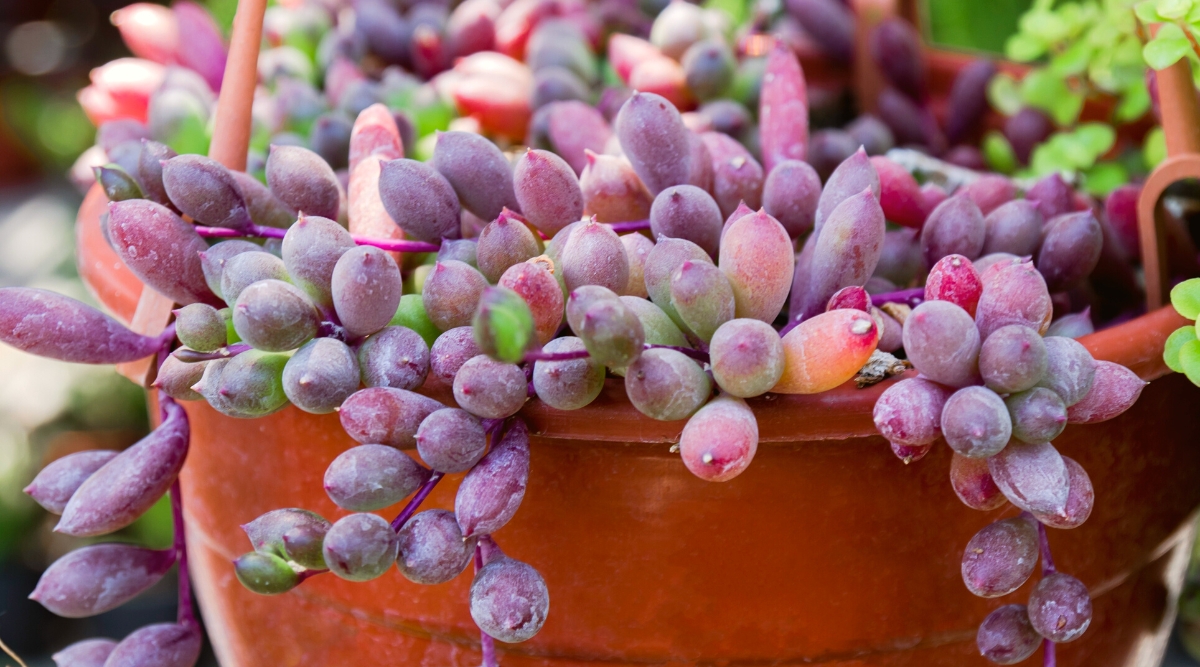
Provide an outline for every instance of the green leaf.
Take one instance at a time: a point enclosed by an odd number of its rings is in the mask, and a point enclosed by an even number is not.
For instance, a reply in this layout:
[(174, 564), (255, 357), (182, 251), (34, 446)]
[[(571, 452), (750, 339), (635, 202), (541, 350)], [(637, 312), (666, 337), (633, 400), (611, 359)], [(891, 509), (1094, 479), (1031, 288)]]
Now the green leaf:
[(1173, 21), (1181, 19), (1185, 17), (1190, 13), (1194, 6), (1194, 0), (1157, 0), (1156, 7), (1157, 14), (1166, 20)]
[(1115, 118), (1120, 122), (1130, 122), (1139, 118), (1146, 114), (1151, 106), (1151, 99), (1145, 86), (1135, 84), (1125, 90), (1115, 111)]
[(1074, 172), (1076, 168), (1075, 163), (1064, 149), (1064, 143), (1050, 141), (1037, 146), (1032, 153), (1030, 160), (1030, 167), (1033, 173), (1037, 177), (1045, 176), (1053, 173)]
[(1107, 153), (1113, 146), (1117, 135), (1112, 127), (1104, 123), (1093, 122), (1082, 124), (1076, 128), (1074, 133), (1077, 140), (1093, 154), (1093, 160)]
[(534, 323), (529, 307), (523, 298), (511, 289), (495, 286), (486, 288), (481, 297), (472, 323), (475, 340), (481, 351), (496, 360), (509, 363), (519, 363), (534, 341)]
[(1018, 33), (1011, 36), (1006, 43), (1005, 52), (1008, 58), (1018, 62), (1029, 62), (1035, 60), (1045, 54), (1048, 48), (1046, 43), (1023, 33)]
[(1166, 158), (1167, 154), (1165, 135), (1161, 127), (1154, 127), (1146, 136), (1144, 141), (1142, 154), (1146, 166), (1148, 170), (1153, 169)]
[(1164, 346), (1164, 352), (1163, 357), (1166, 364), (1172, 371), (1183, 374), (1184, 370), (1180, 360), (1180, 352), (1182, 347), (1188, 343), (1193, 342), (1197, 340), (1197, 333), (1195, 327), (1191, 326), (1184, 326), (1173, 332), (1167, 339)]
[(1062, 17), (1053, 12), (1034, 9), (1025, 13), (1019, 21), (1019, 28), (1022, 34), (1047, 44), (1054, 44), (1066, 38), (1069, 32), (1069, 27)]
[(1061, 126), (1068, 126), (1076, 122), (1082, 110), (1085, 101), (1084, 96), (1080, 93), (1068, 90), (1065, 95), (1056, 98), (1052, 106), (1048, 110), (1057, 124)]
[(390, 321), (388, 326), (404, 326), (418, 333), (425, 340), (426, 344), (432, 346), (441, 333), (428, 316), (423, 304), (421, 294), (407, 294), (402, 296), (396, 313)]
[(1182, 316), (1190, 320), (1196, 320), (1200, 314), (1200, 278), (1194, 278), (1177, 284), (1172, 290), (1170, 295), (1172, 304)]
[(1087, 40), (1077, 40), (1064, 50), (1051, 57), (1050, 68), (1061, 76), (1072, 76), (1080, 74), (1086, 71), (1093, 55), (1093, 47)]
[(1157, 35), (1143, 48), (1143, 56), (1147, 64), (1153, 69), (1161, 70), (1174, 64), (1187, 55), (1190, 50), (1190, 44), (1180, 28), (1173, 24), (1167, 24), (1162, 26)]
[(982, 148), (985, 159), (992, 170), (1001, 173), (1012, 173), (1018, 166), (1016, 155), (1009, 141), (1001, 132), (993, 130), (987, 133), (983, 141)]
[(703, 4), (704, 8), (724, 11), (730, 18), (731, 25), (738, 25), (742, 23), (746, 15), (747, 6), (745, 0), (706, 0)]
[(1024, 104), (1018, 84), (1011, 75), (1004, 73), (999, 73), (991, 79), (988, 86), (987, 95), (991, 106), (1003, 115), (1010, 116), (1014, 115), (1020, 111)]
[(1157, 13), (1156, 0), (1145, 0), (1134, 6), (1134, 11), (1138, 19), (1146, 23), (1156, 23), (1166, 20)]
[(1086, 191), (1093, 196), (1102, 197), (1106, 196), (1112, 191), (1128, 182), (1128, 173), (1123, 165), (1117, 162), (1106, 162), (1095, 165), (1085, 172), (1083, 186)]
[(1179, 364), (1183, 372), (1193, 384), (1200, 386), (1200, 340), (1193, 340), (1181, 346), (1179, 352)]

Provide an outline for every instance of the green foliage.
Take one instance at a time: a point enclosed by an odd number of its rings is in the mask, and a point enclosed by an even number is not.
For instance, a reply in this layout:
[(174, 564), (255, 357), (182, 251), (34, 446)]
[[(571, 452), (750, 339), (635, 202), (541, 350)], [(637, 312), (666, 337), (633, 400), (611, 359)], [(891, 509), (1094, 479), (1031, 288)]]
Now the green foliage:
[(525, 353), (534, 342), (534, 326), (532, 314), (524, 299), (511, 289), (500, 287), (490, 287), (484, 291), (473, 319), (474, 338), (483, 353), (499, 361), (518, 364), (524, 357)]
[(1143, 55), (1148, 65), (1157, 70), (1162, 70), (1174, 64), (1187, 55), (1190, 50), (1190, 43), (1181, 28), (1173, 23), (1165, 23), (1160, 29), (1155, 37), (1144, 46)]
[(1143, 155), (1143, 160), (1148, 169), (1152, 169), (1164, 160), (1167, 156), (1166, 149), (1165, 135), (1161, 127), (1156, 127), (1149, 132), (1145, 138), (1142, 151)]
[(1180, 356), (1180, 351), (1184, 346), (1197, 340), (1197, 333), (1195, 327), (1191, 326), (1184, 326), (1173, 332), (1167, 339), (1164, 346), (1164, 360), (1167, 366), (1174, 372), (1183, 373), (1184, 369), (1181, 363)]
[(425, 341), (431, 347), (441, 333), (430, 319), (424, 307), (421, 295), (417, 294), (407, 294), (402, 296), (396, 313), (388, 324), (392, 326), (405, 326), (417, 332)]
[(1000, 173), (1010, 174), (1016, 170), (1018, 165), (1017, 157), (1010, 143), (1002, 133), (997, 131), (991, 131), (984, 137), (982, 148), (985, 159), (990, 169)]
[(1098, 159), (1110, 151), (1115, 143), (1116, 133), (1109, 125), (1101, 123), (1085, 123), (1069, 131), (1058, 132), (1034, 149), (1026, 176), (1039, 177), (1058, 172), (1073, 174), (1081, 172), (1086, 190), (1095, 194), (1105, 194), (1126, 181), (1128, 176), (1123, 166), (1114, 162), (1097, 164)]
[(1196, 320), (1200, 314), (1200, 278), (1194, 278), (1177, 284), (1171, 291), (1171, 303), (1182, 316), (1190, 320)]

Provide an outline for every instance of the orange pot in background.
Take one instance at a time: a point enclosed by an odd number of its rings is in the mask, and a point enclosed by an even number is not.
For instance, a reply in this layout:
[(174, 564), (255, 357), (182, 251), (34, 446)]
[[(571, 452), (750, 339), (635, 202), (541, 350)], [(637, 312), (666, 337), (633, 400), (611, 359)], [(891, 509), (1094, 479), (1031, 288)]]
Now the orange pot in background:
[[(948, 483), (949, 449), (939, 444), (926, 459), (905, 467), (874, 432), (870, 411), (884, 384), (860, 391), (848, 385), (822, 395), (755, 398), (763, 444), (748, 471), (729, 483), (711, 484), (694, 478), (669, 450), (683, 424), (651, 421), (631, 408), (618, 381), (612, 381), (590, 407), (567, 414), (531, 401), (522, 414), (533, 432), (531, 478), (521, 510), (495, 538), (506, 552), (539, 568), (550, 587), (551, 613), (542, 632), (526, 644), (499, 646), (502, 665), (573, 667), (588, 664), (812, 664), (842, 667), (985, 665), (973, 645), (976, 626), (993, 607), (1027, 600), (1031, 584), (1000, 600), (982, 600), (966, 591), (958, 570), (963, 547), (976, 531), (1015, 508), (979, 513), (960, 504)], [(303, 506), (334, 520), (345, 514), (326, 498), (321, 483), (327, 463), (353, 444), (333, 415), (313, 416), (292, 408), (252, 422), (222, 416), (201, 403), (188, 403), (193, 429), (192, 449), (182, 477), (192, 571), (211, 639), (224, 667), (276, 665), (479, 665), (478, 633), (467, 610), (468, 573), (443, 586), (410, 584), (395, 569), (376, 581), (357, 585), (325, 574), (280, 597), (250, 594), (236, 581), (229, 561), (251, 548), (239, 526), (274, 508)], [(1184, 321), (1167, 308), (1083, 339), (1095, 356), (1128, 365), (1152, 382), (1133, 409), (1108, 423), (1070, 427), (1054, 444), (1088, 470), (1097, 491), (1095, 510), (1083, 528), (1049, 533), (1058, 567), (1084, 580), (1095, 596), (1095, 620), (1083, 638), (1059, 649), (1059, 665), (1096, 667), (1154, 665), (1165, 647), (1191, 546), (1191, 520), (1200, 503), (1197, 389), (1179, 374), (1162, 377), (1161, 341)], [(97, 232), (104, 196), (94, 190), (79, 213), (80, 272), (110, 310), (127, 318), (136, 307), (136, 287)], [(452, 508), (457, 475), (437, 487), (425, 507)]]

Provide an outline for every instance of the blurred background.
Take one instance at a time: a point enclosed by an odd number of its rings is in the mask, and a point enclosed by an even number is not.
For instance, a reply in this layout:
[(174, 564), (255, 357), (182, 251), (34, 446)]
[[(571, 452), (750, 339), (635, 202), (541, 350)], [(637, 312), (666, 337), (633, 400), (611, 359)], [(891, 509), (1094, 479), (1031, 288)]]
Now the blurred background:
[[(83, 197), (66, 176), (76, 158), (93, 144), (95, 131), (76, 100), (75, 92), (87, 85), (89, 69), (128, 54), (108, 16), (129, 0), (0, 0), (0, 286), (27, 285), (47, 288), (92, 302), (76, 273), (74, 258), (74, 215)], [(146, 433), (147, 421), (143, 392), (109, 368), (64, 364), (33, 357), (0, 345), (0, 637), (32, 667), (51, 666), (50, 653), (80, 639), (94, 636), (121, 637), (144, 624), (175, 619), (175, 579), (172, 573), (151, 591), (117, 610), (89, 619), (71, 620), (54, 617), (40, 605), (26, 599), (44, 568), (83, 541), (51, 533), (56, 518), (43, 511), (20, 491), (48, 461), (85, 449), (122, 449)], [(1033, 0), (924, 0), (925, 39), (948, 47), (999, 54)], [(169, 505), (165, 501), (115, 538), (158, 548), (169, 547), (172, 538)], [(231, 22), (237, 0), (205, 0), (207, 6), (225, 30)], [(1200, 664), (1188, 657), (1177, 635), (1163, 666), (1178, 667)], [(1183, 605), (1193, 618), (1200, 618), (1200, 603), (1184, 600)], [(217, 664), (207, 647), (200, 664), (210, 667)], [(0, 656), (0, 665), (10, 665), (10, 659)]]

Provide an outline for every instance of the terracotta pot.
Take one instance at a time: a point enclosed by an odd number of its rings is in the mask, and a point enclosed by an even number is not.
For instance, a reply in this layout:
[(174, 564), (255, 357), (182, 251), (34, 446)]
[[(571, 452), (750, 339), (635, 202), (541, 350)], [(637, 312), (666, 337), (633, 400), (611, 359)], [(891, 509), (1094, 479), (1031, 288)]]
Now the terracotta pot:
[[(534, 435), (530, 487), (517, 517), (496, 536), (503, 549), (540, 569), (551, 588), (551, 614), (541, 634), (525, 644), (499, 647), (503, 665), (762, 663), (852, 666), (916, 665), (937, 666), (985, 665), (973, 646), (976, 625), (997, 605), (1026, 600), (1030, 585), (1002, 600), (972, 597), (958, 575), (961, 550), (974, 532), (1014, 508), (982, 514), (962, 506), (948, 484), (949, 448), (940, 445), (924, 460), (905, 467), (874, 432), (870, 410), (883, 385), (860, 391), (848, 386), (817, 396), (767, 397), (753, 400), (763, 439), (755, 463), (739, 478), (721, 485), (694, 478), (668, 449), (683, 425), (642, 418), (624, 398), (621, 384), (610, 381), (602, 397), (584, 410), (563, 414), (531, 401), (522, 414)], [(248, 422), (221, 416), (202, 403), (189, 403), (194, 443), (182, 478), (191, 562), (204, 617), (224, 667), (276, 665), (478, 665), (478, 636), (466, 604), (470, 573), (442, 586), (415, 586), (394, 570), (375, 582), (354, 584), (323, 574), (283, 597), (260, 597), (241, 588), (229, 561), (250, 547), (238, 526), (276, 507), (307, 507), (333, 519), (342, 516), (321, 490), (324, 468), (351, 443), (334, 416), (315, 416), (291, 409)], [(1190, 550), (1192, 512), (1200, 505), (1197, 390), (1178, 374), (1162, 377), (1161, 342), (1184, 321), (1168, 308), (1083, 339), (1095, 356), (1127, 364), (1152, 382), (1131, 412), (1105, 424), (1070, 427), (1055, 445), (1088, 469), (1097, 490), (1095, 512), (1081, 529), (1050, 532), (1059, 567), (1081, 578), (1095, 593), (1095, 621), (1084, 638), (1059, 650), (1059, 665), (1118, 666), (1157, 665), (1172, 624), (1175, 600)], [(86, 281), (112, 311), (128, 318), (136, 306), (135, 288), (97, 231), (104, 196), (94, 190), (79, 213), (80, 267)], [(452, 508), (457, 476), (437, 487), (426, 506)]]

